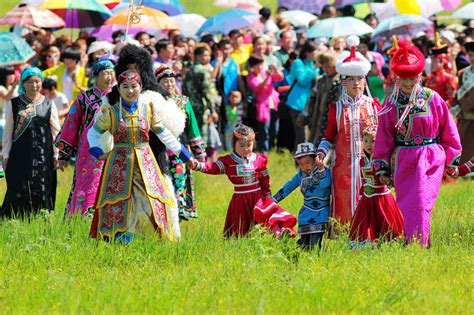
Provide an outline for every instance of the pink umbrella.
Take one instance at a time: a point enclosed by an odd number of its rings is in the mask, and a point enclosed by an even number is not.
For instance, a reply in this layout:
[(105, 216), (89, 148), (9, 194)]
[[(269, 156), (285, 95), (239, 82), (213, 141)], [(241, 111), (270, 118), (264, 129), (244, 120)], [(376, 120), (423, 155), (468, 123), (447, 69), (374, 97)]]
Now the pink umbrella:
[(65, 23), (59, 16), (49, 10), (37, 8), (26, 6), (20, 6), (22, 7), (17, 7), (10, 11), (6, 14), (0, 19), (0, 25), (31, 25), (42, 28), (59, 28), (64, 27)]

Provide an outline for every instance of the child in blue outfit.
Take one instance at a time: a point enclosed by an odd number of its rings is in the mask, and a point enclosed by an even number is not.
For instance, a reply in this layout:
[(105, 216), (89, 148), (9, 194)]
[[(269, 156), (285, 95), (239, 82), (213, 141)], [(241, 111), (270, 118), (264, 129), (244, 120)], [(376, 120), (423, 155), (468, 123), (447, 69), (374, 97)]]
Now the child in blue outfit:
[(299, 186), (304, 197), (304, 203), (299, 213), (298, 220), (298, 233), (300, 236), (298, 243), (304, 250), (313, 250), (316, 244), (320, 250), (323, 236), (327, 228), (329, 215), (329, 209), (331, 189), (331, 175), (328, 168), (319, 169), (316, 165), (315, 159), (316, 155), (315, 149), (313, 143), (300, 143), (297, 147), (294, 157), (298, 164), (299, 168), (298, 172), (272, 197), (277, 203), (285, 198)]

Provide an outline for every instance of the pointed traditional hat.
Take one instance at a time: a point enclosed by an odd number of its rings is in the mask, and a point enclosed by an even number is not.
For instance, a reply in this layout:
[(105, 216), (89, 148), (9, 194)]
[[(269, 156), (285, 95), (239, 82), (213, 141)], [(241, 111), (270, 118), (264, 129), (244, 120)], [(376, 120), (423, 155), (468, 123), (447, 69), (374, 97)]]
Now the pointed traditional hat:
[(344, 51), (339, 58), (336, 63), (336, 70), (339, 74), (347, 76), (366, 76), (371, 68), (371, 64), (363, 55), (356, 51), (357, 46), (359, 45), (360, 41), (359, 37), (353, 35), (348, 37), (347, 44), (350, 48), (350, 52), (348, 51)]

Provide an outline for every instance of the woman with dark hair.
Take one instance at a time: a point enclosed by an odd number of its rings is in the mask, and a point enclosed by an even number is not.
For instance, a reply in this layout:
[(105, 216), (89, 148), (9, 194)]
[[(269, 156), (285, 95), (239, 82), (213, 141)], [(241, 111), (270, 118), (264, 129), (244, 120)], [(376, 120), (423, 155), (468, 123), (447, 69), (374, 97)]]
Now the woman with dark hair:
[[(117, 80), (120, 97), (116, 103), (108, 103), (104, 100), (101, 113), (97, 118), (92, 128), (88, 130), (87, 136), (90, 146), (89, 152), (97, 159), (106, 159), (96, 199), (94, 217), (91, 228), (91, 237), (119, 241), (127, 243), (137, 236), (148, 236), (160, 237), (164, 236), (171, 240), (179, 239), (179, 227), (176, 231), (174, 224), (178, 224), (172, 217), (176, 209), (176, 201), (174, 191), (168, 181), (163, 175), (151, 151), (149, 144), (149, 134), (154, 133), (165, 144), (167, 148), (180, 157), (182, 161), (187, 162), (190, 157), (189, 153), (178, 141), (163, 123), (159, 108), (152, 99), (148, 98), (142, 91), (142, 83), (140, 76), (136, 70), (127, 70), (119, 75)], [(104, 154), (105, 148), (100, 142), (100, 137), (107, 131), (113, 135), (114, 147), (110, 153)]]
[[(118, 62), (115, 68), (117, 81), (120, 73), (132, 69), (137, 71), (140, 75), (142, 88), (141, 93), (142, 97), (152, 103), (155, 109), (159, 114), (163, 124), (174, 136), (178, 137), (183, 131), (185, 127), (185, 115), (179, 110), (167, 91), (159, 85), (154, 74), (153, 67), (153, 61), (150, 54), (143, 48), (128, 44), (121, 49)], [(149, 143), (152, 151), (161, 171), (165, 177), (168, 186), (172, 187), (171, 175), (169, 168), (169, 163), (166, 147), (154, 132), (149, 132)], [(175, 236), (180, 237), (177, 203), (174, 208), (170, 207), (170, 214)], [(116, 85), (108, 95), (108, 103), (113, 104), (118, 103), (120, 97), (118, 88)]]
[(291, 67), (290, 74), (293, 80), (289, 92), (286, 103), (290, 110), (290, 115), (295, 135), (295, 146), (301, 143), (305, 142), (305, 132), (304, 127), (299, 126), (297, 123), (297, 119), (304, 109), (311, 93), (312, 86), (316, 78), (315, 63), (315, 55), (317, 47), (313, 42), (309, 41), (304, 44), (304, 45), (300, 53), (299, 58), (294, 61)]
[(81, 59), (81, 52), (73, 47), (67, 47), (61, 54), (61, 58), (62, 62), (56, 66), (43, 71), (43, 77), (55, 77), (57, 84), (59, 90), (66, 95), (69, 100), (75, 99), (80, 93), (86, 90), (88, 83), (88, 79), (86, 75), (85, 68), (80, 66), (79, 63)]
[(57, 111), (54, 105), (41, 94), (43, 77), (39, 68), (34, 67), (23, 70), (20, 80), (19, 96), (12, 99), (5, 104), (5, 110), (6, 124), (3, 136), (3, 145), (2, 152), (6, 175), (7, 191), (0, 213), (0, 217), (27, 216), (42, 209), (53, 210), (55, 205), (57, 153), (54, 149), (53, 140), (60, 128)]

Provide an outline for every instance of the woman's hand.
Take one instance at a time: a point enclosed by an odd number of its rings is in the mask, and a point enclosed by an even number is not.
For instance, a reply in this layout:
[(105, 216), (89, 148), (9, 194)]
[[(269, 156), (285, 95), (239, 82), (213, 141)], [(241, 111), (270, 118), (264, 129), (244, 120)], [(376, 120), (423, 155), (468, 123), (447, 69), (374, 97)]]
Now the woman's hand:
[(197, 160), (196, 160), (193, 158), (189, 159), (186, 163), (186, 164), (190, 169), (194, 170), (196, 169), (198, 164)]
[(384, 175), (380, 175), (380, 181), (390, 188), (393, 186), (393, 185), (392, 181), (390, 177)]
[(6, 169), (7, 165), (8, 159), (3, 159), (3, 163), (2, 161), (3, 165), (3, 168)]
[(108, 156), (108, 153), (105, 153), (101, 155), (101, 157), (100, 155), (98, 159), (101, 160), (106, 160)]

